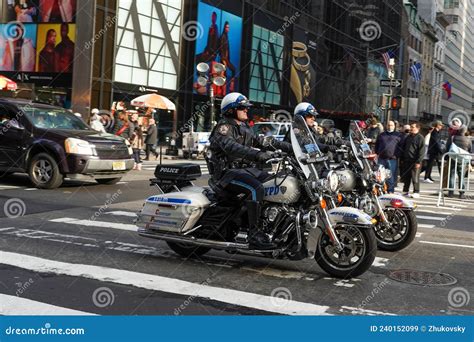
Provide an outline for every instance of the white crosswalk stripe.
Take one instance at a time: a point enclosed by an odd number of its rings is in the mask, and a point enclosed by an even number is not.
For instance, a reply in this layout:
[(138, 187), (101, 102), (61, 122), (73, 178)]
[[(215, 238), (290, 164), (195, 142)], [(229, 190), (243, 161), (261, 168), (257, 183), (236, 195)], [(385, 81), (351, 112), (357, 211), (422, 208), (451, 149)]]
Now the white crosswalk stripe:
[(18, 297), (19, 296), (11, 296), (0, 294), (0, 315), (11, 316), (33, 316), (37, 315), (42, 316), (84, 316), (95, 315), (90, 313), (70, 309), (40, 302)]
[(15, 253), (5, 252), (0, 252), (1, 262), (2, 264), (42, 273), (80, 277), (128, 286), (132, 286), (153, 291), (157, 291), (204, 298), (225, 303), (286, 315), (328, 315), (329, 307), (315, 304), (286, 300), (284, 306), (275, 306), (274, 297), (236, 290), (194, 283), (173, 278), (99, 266), (71, 263), (62, 262)]

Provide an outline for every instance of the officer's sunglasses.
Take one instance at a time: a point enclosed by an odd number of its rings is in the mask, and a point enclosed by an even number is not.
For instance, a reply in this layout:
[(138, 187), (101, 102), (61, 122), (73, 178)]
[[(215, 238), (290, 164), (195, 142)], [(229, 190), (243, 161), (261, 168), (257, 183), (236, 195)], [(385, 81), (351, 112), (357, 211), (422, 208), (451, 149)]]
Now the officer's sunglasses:
[(238, 110), (242, 111), (247, 110), (250, 108), (246, 106), (238, 106), (237, 109)]

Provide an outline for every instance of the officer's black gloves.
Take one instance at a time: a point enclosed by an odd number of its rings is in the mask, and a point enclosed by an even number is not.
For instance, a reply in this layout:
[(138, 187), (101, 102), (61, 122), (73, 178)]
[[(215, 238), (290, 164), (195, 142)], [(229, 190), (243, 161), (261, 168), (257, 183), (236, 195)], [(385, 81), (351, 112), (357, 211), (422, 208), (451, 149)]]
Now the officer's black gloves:
[(256, 157), (256, 158), (258, 162), (262, 162), (264, 163), (269, 160), (273, 158), (273, 153), (269, 152), (259, 152)]

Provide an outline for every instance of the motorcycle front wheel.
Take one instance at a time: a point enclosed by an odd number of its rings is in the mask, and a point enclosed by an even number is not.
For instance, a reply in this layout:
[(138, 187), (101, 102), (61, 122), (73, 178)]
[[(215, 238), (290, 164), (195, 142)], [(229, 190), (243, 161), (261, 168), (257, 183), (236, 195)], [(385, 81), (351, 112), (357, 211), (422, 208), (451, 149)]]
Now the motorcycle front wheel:
[(343, 247), (343, 251), (338, 251), (332, 243), (327, 233), (321, 234), (315, 254), (315, 260), (322, 269), (332, 276), (340, 278), (350, 278), (355, 277), (365, 272), (370, 268), (375, 259), (377, 250), (377, 243), (374, 231), (369, 228), (363, 228), (356, 226), (346, 226), (342, 227), (335, 226), (335, 232)]
[(384, 212), (390, 225), (386, 226), (381, 223), (375, 226), (374, 229), (377, 240), (378, 248), (387, 251), (399, 251), (406, 247), (413, 241), (416, 236), (417, 228), (417, 219), (414, 210), (406, 210), (391, 208), (386, 208)]

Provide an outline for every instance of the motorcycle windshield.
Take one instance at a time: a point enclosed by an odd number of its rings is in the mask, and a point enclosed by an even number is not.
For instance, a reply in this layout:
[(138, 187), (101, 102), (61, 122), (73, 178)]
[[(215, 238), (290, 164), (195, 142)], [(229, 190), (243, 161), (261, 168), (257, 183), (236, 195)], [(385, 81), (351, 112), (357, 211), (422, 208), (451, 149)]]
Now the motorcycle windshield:
[(316, 163), (321, 162), (321, 158), (324, 157), (312, 133), (305, 120), (302, 116), (296, 116), (292, 123), (291, 140), (294, 154), (299, 164), (307, 179), (312, 180), (318, 180), (318, 175), (315, 165)]

